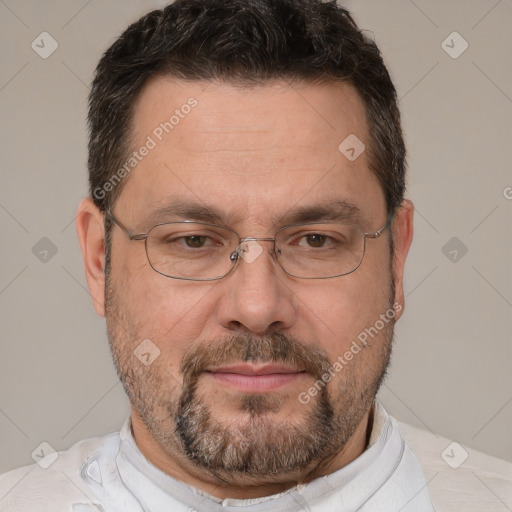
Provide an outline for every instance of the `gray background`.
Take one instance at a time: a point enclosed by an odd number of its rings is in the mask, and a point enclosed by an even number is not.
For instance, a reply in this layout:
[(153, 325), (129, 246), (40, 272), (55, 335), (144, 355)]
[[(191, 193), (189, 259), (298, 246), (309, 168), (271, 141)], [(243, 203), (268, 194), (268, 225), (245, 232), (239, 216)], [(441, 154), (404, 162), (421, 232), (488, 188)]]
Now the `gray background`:
[[(510, 159), (512, 124), (512, 0), (366, 0), (345, 2), (361, 26), (372, 32), (383, 52), (398, 88), (409, 152), (409, 196), (416, 203), (415, 238), (406, 269), (406, 313), (398, 325), (392, 372), (379, 398), (396, 417), (481, 450), (512, 461), (511, 427), (512, 423), (512, 280), (511, 261), (512, 177)], [(129, 22), (165, 2), (145, 0), (72, 1), (0, 0), (0, 30), (2, 61), (0, 80), (1, 151), (0, 224), (2, 239), (0, 274), (1, 347), (0, 368), (0, 472), (31, 461), (31, 452), (44, 440), (57, 449), (67, 448), (76, 440), (117, 430), (128, 411), (127, 401), (112, 367), (103, 320), (95, 315), (87, 289), (73, 222), (78, 201), (86, 194), (86, 101), (92, 74), (100, 55)], [(30, 46), (43, 30), (49, 32), (60, 46), (48, 59), (42, 59)], [(443, 49), (442, 42), (455, 30), (470, 44), (467, 50), (455, 60)], [(450, 37), (443, 45), (453, 54), (463, 49), (461, 39)]]

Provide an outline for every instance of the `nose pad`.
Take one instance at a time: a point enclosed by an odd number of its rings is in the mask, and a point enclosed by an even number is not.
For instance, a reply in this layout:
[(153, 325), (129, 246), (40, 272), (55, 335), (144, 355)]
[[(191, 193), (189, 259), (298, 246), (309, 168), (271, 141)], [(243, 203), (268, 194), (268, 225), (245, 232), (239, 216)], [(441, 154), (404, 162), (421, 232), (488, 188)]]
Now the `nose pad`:
[(259, 239), (248, 238), (241, 240), (240, 244), (236, 250), (230, 255), (230, 260), (235, 263), (240, 257), (248, 263), (252, 263), (262, 254), (264, 250), (262, 246), (258, 241), (259, 240), (273, 241), (273, 239)]
[(239, 251), (240, 256), (248, 263), (252, 263), (263, 253), (263, 249), (261, 245), (255, 240), (245, 240), (240, 244)]

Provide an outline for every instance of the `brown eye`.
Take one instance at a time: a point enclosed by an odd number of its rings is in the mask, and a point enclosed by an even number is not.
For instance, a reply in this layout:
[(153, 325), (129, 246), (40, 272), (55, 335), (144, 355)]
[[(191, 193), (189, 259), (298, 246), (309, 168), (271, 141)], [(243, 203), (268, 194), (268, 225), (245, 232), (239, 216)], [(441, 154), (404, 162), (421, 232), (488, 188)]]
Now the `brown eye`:
[(307, 241), (307, 243), (310, 247), (319, 248), (324, 246), (327, 239), (327, 237), (323, 235), (317, 234), (310, 234), (305, 237)]
[(196, 235), (197, 236), (192, 236), (184, 237), (184, 240), (187, 246), (193, 248), (199, 248), (203, 247), (206, 242), (207, 238), (208, 237), (204, 236)]

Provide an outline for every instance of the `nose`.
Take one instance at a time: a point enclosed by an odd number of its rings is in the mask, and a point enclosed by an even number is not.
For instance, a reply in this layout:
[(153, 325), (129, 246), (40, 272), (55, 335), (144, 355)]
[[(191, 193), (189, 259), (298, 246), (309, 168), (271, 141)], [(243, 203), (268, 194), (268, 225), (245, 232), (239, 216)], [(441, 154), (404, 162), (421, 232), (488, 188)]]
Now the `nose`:
[(290, 327), (295, 321), (296, 312), (293, 299), (294, 295), (287, 282), (290, 278), (284, 273), (274, 257), (272, 249), (271, 239), (261, 239), (257, 242), (249, 239), (239, 252), (239, 260), (231, 273), (222, 282), (217, 310), (218, 321), (224, 328), (233, 331), (243, 331), (261, 336), (272, 332)]

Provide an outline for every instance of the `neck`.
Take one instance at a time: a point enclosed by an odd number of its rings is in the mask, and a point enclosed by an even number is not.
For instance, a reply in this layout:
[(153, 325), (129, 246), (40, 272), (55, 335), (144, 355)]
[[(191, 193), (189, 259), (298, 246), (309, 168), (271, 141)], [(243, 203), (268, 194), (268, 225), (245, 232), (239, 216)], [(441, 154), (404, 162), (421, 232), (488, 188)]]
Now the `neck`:
[(182, 452), (180, 448), (176, 443), (171, 452), (163, 449), (152, 436), (136, 411), (132, 408), (131, 419), (134, 438), (139, 449), (146, 459), (158, 469), (177, 480), (201, 490), (217, 498), (247, 499), (267, 496), (283, 492), (299, 484), (305, 484), (318, 478), (332, 473), (344, 467), (360, 456), (367, 447), (373, 423), (373, 407), (364, 416), (350, 439), (335, 453), (327, 459), (322, 459), (300, 470), (277, 476), (273, 474), (270, 480), (256, 482), (242, 475), (236, 485), (223, 483), (209, 473), (193, 464)]

